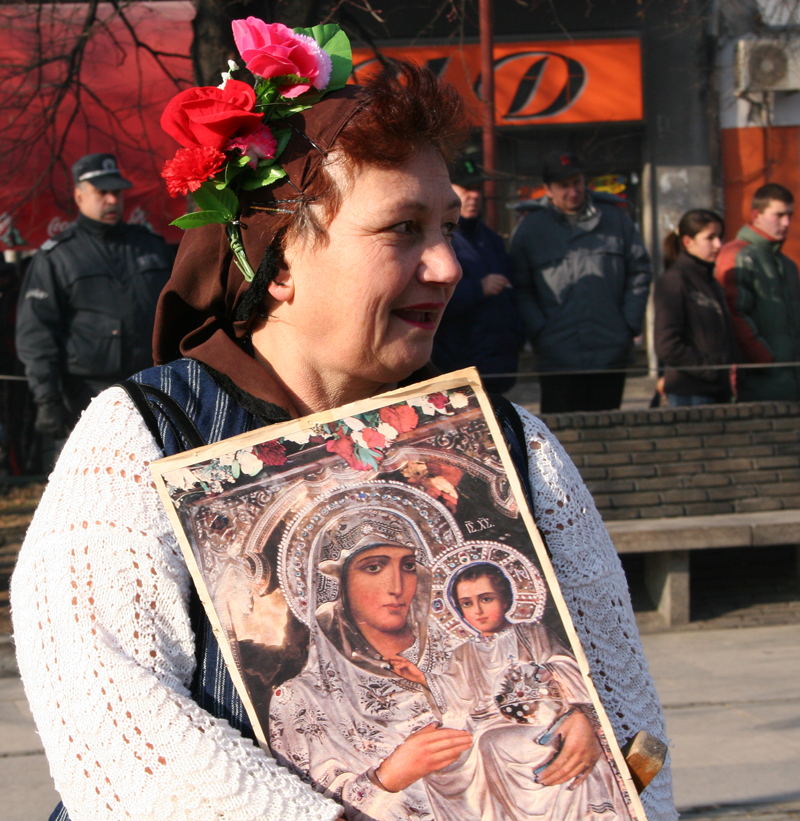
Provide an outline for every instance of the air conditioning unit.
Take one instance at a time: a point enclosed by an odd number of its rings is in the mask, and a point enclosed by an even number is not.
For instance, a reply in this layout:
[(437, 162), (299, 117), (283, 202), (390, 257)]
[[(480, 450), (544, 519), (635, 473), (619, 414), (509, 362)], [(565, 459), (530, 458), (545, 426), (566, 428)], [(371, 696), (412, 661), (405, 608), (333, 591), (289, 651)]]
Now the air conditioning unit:
[(743, 39), (738, 42), (736, 64), (737, 92), (800, 91), (800, 42), (774, 39)]

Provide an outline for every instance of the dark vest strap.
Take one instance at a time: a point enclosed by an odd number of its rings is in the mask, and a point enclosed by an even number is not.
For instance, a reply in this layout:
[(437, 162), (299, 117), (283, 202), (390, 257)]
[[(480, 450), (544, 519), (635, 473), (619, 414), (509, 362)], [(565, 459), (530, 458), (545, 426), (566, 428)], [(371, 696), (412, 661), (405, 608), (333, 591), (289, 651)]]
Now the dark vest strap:
[(162, 451), (166, 449), (159, 427), (155, 411), (157, 409), (170, 427), (176, 438), (184, 444), (184, 450), (202, 447), (207, 444), (194, 423), (179, 404), (170, 396), (163, 391), (149, 384), (127, 380), (116, 385), (127, 392)]
[(533, 502), (529, 474), (528, 451), (526, 446), (524, 428), (517, 412), (512, 403), (506, 398), (500, 395), (489, 395), (498, 422), (501, 428), (513, 462), (531, 507)]

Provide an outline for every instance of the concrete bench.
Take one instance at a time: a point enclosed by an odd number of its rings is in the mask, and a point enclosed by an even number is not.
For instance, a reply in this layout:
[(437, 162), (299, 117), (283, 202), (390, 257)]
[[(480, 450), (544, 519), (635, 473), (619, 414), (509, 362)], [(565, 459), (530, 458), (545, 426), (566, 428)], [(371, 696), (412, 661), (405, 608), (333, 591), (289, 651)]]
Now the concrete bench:
[(719, 547), (756, 547), (800, 544), (800, 403), (754, 403), (681, 409), (551, 415), (543, 417), (574, 460), (601, 511), (619, 554), (644, 553), (645, 585), (667, 626), (689, 622), (689, 551)]

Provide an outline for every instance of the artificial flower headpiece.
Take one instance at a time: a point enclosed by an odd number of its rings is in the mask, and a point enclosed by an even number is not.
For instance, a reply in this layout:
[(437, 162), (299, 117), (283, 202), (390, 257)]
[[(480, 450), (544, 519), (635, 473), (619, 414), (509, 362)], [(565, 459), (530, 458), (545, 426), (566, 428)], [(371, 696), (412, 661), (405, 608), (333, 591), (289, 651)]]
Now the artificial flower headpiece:
[(165, 164), (162, 174), (172, 197), (191, 193), (200, 210), (179, 217), (172, 224), (185, 229), (216, 223), (224, 224), (236, 262), (246, 282), (251, 282), (255, 274), (244, 252), (239, 225), (240, 194), (270, 186), (287, 176), (278, 162), (294, 131), (286, 118), (313, 107), (327, 93), (345, 86), (352, 70), (352, 57), (349, 39), (337, 25), (329, 24), (292, 30), (280, 23), (268, 24), (253, 16), (232, 22), (234, 40), (247, 68), (258, 78), (254, 87), (230, 77), (239, 68), (232, 60), (220, 86), (191, 88), (179, 93), (168, 104), (161, 118), (161, 126), (183, 147)]

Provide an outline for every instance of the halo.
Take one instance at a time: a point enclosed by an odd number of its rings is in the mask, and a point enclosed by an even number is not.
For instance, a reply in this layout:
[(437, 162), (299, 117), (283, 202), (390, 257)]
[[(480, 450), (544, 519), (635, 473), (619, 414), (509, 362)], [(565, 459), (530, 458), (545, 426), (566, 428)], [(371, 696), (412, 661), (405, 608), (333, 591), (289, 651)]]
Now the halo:
[(541, 620), (547, 598), (547, 589), (541, 574), (532, 562), (511, 546), (494, 541), (475, 541), (461, 544), (437, 556), (431, 568), (432, 580), (431, 614), (446, 632), (460, 638), (474, 637), (479, 632), (464, 621), (450, 597), (450, 588), (454, 575), (467, 567), (479, 564), (490, 564), (500, 569), (509, 581), (512, 590), (513, 604), (506, 616), (509, 622), (537, 622)]
[(340, 549), (325, 537), (330, 527), (345, 517), (357, 514), (359, 509), (369, 513), (371, 519), (400, 519), (415, 534), (417, 543), (416, 558), (419, 563), (430, 568), (440, 553), (448, 553), (463, 547), (463, 538), (455, 519), (446, 508), (423, 491), (401, 482), (374, 480), (326, 492), (303, 507), (289, 522), (278, 549), (278, 575), (281, 587), (291, 610), (302, 623), (310, 625), (317, 607), (326, 602), (336, 600), (340, 585), (334, 574), (320, 573), (320, 563), (328, 565), (340, 558)]

